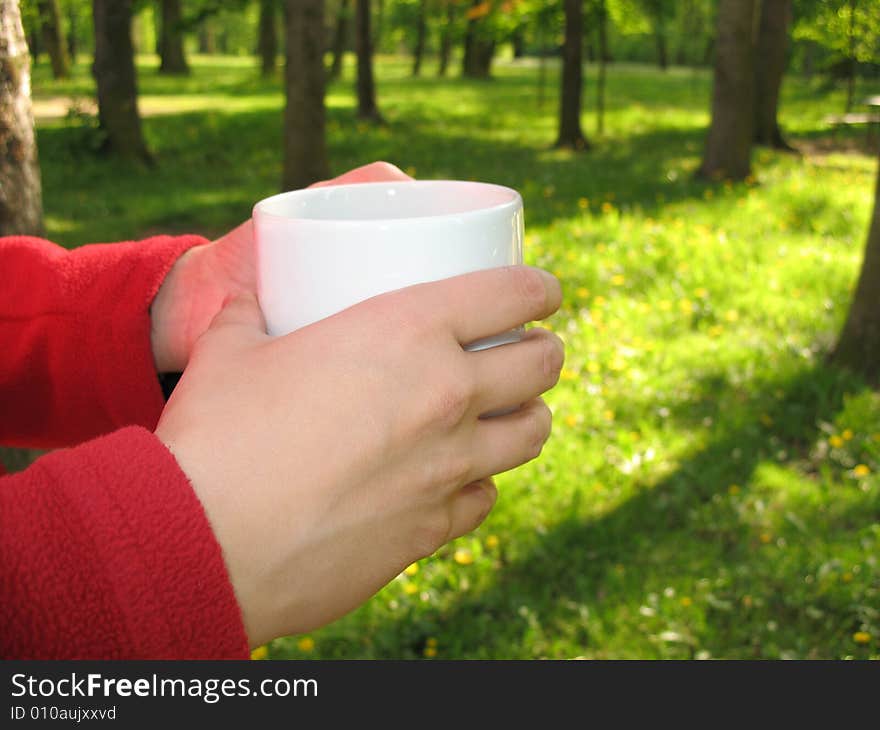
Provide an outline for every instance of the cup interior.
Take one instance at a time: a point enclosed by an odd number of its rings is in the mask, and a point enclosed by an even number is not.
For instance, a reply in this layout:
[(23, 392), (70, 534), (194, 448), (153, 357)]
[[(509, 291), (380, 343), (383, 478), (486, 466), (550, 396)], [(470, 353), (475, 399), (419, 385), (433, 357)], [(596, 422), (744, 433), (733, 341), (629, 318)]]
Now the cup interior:
[(256, 210), (263, 215), (310, 220), (355, 221), (400, 220), (464, 214), (476, 211), (491, 210), (519, 204), (520, 196), (516, 191), (499, 185), (464, 181), (411, 181), (411, 182), (365, 183), (305, 189), (276, 195), (257, 204)]

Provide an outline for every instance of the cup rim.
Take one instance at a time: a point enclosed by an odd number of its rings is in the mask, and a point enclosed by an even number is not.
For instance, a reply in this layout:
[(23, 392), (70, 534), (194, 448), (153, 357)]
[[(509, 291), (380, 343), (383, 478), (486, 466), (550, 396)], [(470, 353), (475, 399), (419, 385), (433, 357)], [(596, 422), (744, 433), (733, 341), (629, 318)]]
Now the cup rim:
[[(434, 180), (424, 180), (351, 183), (339, 185), (304, 188), (280, 193), (267, 197), (254, 204), (252, 211), (252, 218), (260, 217), (314, 224), (353, 225), (392, 225), (400, 223), (412, 224), (422, 222), (491, 214), (523, 208), (522, 197), (518, 191), (509, 187), (489, 182), (446, 179)], [(442, 213), (436, 215), (378, 218), (347, 218), (343, 219), (331, 218), (297, 217), (271, 212), (266, 209), (271, 204), (283, 198), (292, 197), (326, 195), (330, 190), (337, 192), (352, 188), (361, 188), (365, 186), (390, 188), (403, 185), (428, 186), (450, 185), (490, 188), (510, 194), (510, 199), (493, 205), (459, 212)]]

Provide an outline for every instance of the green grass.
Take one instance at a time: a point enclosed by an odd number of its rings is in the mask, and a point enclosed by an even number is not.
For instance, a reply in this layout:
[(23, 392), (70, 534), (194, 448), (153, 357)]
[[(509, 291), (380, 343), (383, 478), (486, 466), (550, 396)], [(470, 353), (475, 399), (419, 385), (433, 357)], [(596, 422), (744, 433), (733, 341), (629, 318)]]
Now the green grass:
[[(841, 134), (835, 147), (820, 119), (841, 108), (843, 93), (792, 80), (784, 87), (782, 121), (796, 143), (824, 152), (798, 157), (758, 150), (748, 184), (694, 182), (708, 119), (709, 75), (679, 68), (665, 74), (646, 67), (610, 67), (605, 137), (586, 155), (554, 151), (556, 71), (551, 69), (545, 104), (536, 103), (537, 69), (505, 64), (491, 83), (407, 78), (405, 60), (388, 58), (378, 67), (380, 103), (390, 126), (372, 129), (355, 121), (350, 79), (329, 88), (329, 145), (335, 172), (383, 157), (422, 177), (476, 178), (514, 186), (525, 196), (528, 261), (556, 272), (563, 281), (566, 303), (550, 324), (568, 343), (563, 380), (547, 398), (555, 413), (554, 435), (539, 461), (499, 477), (500, 502), (484, 526), (400, 576), (361, 609), (314, 634), (277, 640), (268, 649), (272, 658), (574, 658), (880, 658), (880, 397), (857, 378), (828, 368), (822, 361), (844, 317), (866, 234), (877, 158), (862, 152), (864, 130)], [(278, 190), (282, 99), (277, 82), (260, 81), (249, 59), (196, 59), (191, 79), (162, 79), (149, 58), (140, 67), (141, 92), (161, 113), (144, 121), (158, 164), (154, 169), (96, 160), (87, 150), (96, 138), (92, 122), (82, 117), (42, 124), (39, 131), (48, 234), (66, 245), (178, 231), (218, 234), (247, 216), (254, 201)], [(85, 66), (68, 83), (56, 84), (40, 66), (34, 80), (35, 97), (91, 93)]]

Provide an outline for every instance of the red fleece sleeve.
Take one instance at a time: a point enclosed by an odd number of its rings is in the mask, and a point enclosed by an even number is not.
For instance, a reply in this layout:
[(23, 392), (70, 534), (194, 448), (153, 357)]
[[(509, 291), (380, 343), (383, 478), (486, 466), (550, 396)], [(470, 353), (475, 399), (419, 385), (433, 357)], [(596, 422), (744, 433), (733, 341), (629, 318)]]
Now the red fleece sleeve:
[(220, 550), (201, 505), (171, 453), (153, 434), (139, 427), (129, 427), (79, 446), (45, 455), (24, 472), (0, 478), (0, 655), (9, 658), (248, 658), (248, 647), (239, 610)]
[(85, 246), (69, 251), (39, 238), (19, 237), (0, 238), (0, 443), (15, 446), (52, 447), (74, 444), (128, 424), (154, 428), (164, 404), (151, 349), (149, 307), (169, 269), (187, 248), (207, 242), (199, 236), (160, 236), (142, 241)]

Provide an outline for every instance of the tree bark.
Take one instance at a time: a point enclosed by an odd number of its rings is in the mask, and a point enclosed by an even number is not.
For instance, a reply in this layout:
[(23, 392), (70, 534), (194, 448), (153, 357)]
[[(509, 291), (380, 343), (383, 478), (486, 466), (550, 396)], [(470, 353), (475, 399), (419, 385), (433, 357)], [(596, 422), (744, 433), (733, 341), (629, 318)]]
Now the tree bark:
[(372, 39), (370, 25), (371, 20), (370, 7), (370, 0), (356, 0), (356, 28), (357, 76), (358, 118), (379, 123), (383, 121), (377, 105), (373, 68)]
[(68, 9), (67, 17), (68, 21), (68, 31), (66, 39), (69, 59), (72, 66), (76, 64), (78, 49), (78, 29), (79, 13), (76, 7), (71, 5)]
[(755, 143), (778, 149), (793, 150), (783, 138), (778, 122), (778, 108), (780, 89), (786, 65), (786, 57), (789, 40), (789, 27), (791, 20), (792, 0), (762, 0), (761, 5), (761, 15), (756, 48), (755, 77)]
[(41, 183), (30, 95), (30, 57), (22, 24), (18, 0), (0, 0), (0, 236), (22, 234), (39, 235), (43, 233)]
[(285, 74), (286, 106), (284, 120), (284, 157), (282, 186), (285, 190), (302, 188), (330, 176), (326, 145), (325, 127), (324, 24), (324, 0), (286, 0), (285, 26), (286, 42), (286, 61)]
[(559, 134), (555, 146), (577, 150), (589, 149), (589, 145), (580, 125), (581, 103), (583, 79), (582, 56), (583, 34), (583, 0), (564, 0), (565, 20), (565, 33), (563, 49), (563, 60), (559, 120)]
[(58, 0), (38, 0), (37, 5), (39, 14), (43, 40), (50, 58), (54, 79), (68, 78), (70, 70), (70, 61), (63, 34), (61, 15)]
[(416, 77), (420, 74), (425, 45), (427, 28), (426, 24), (427, 0), (420, 0), (419, 5), (416, 28), (416, 41), (413, 54), (412, 76)]
[(217, 45), (216, 30), (214, 24), (213, 19), (209, 18), (205, 18), (200, 22), (197, 33), (199, 53), (204, 54), (216, 54), (217, 50)]
[(277, 9), (276, 0), (260, 0), (258, 39), (258, 52), (261, 62), (261, 73), (264, 78), (273, 76), (275, 72), (278, 47), (276, 25)]
[(183, 48), (183, 34), (181, 26), (181, 0), (161, 0), (161, 33), (160, 50), (161, 58), (159, 73), (171, 75), (187, 75), (190, 71)]
[(697, 176), (714, 179), (719, 178), (742, 179), (750, 175), (750, 157), (754, 123), (754, 56), (752, 39), (754, 26), (755, 0), (719, 0), (717, 16), (716, 56), (714, 72), (711, 126), (707, 138), (703, 161)]
[(142, 134), (137, 102), (137, 85), (131, 34), (132, 0), (93, 0), (93, 12), (95, 35), (95, 54), (92, 70), (96, 81), (99, 112), (99, 125), (106, 135), (102, 151), (119, 157), (139, 159), (148, 162), (152, 161)]
[(341, 0), (335, 27), (333, 43), (333, 58), (330, 73), (331, 79), (337, 79), (341, 76), (344, 58), (349, 42), (350, 14), (351, 16), (350, 0)]
[(876, 384), (880, 378), (880, 309), (877, 305), (880, 294), (880, 167), (878, 167), (878, 178), (875, 190), (874, 207), (862, 266), (852, 303), (838, 342), (830, 358), (834, 364), (862, 374), (871, 382)]
[[(462, 76), (478, 79), (488, 79), (491, 74), (491, 63), (494, 55), (495, 41), (484, 36), (484, 16), (468, 18), (466, 33), (464, 40), (464, 51), (462, 63)], [(481, 4), (481, 0), (472, 0), (471, 8)]]
[(439, 56), (437, 74), (439, 77), (443, 77), (447, 74), (452, 46), (453, 27), (455, 16), (455, 8), (453, 0), (445, 0), (445, 21), (440, 41)]

